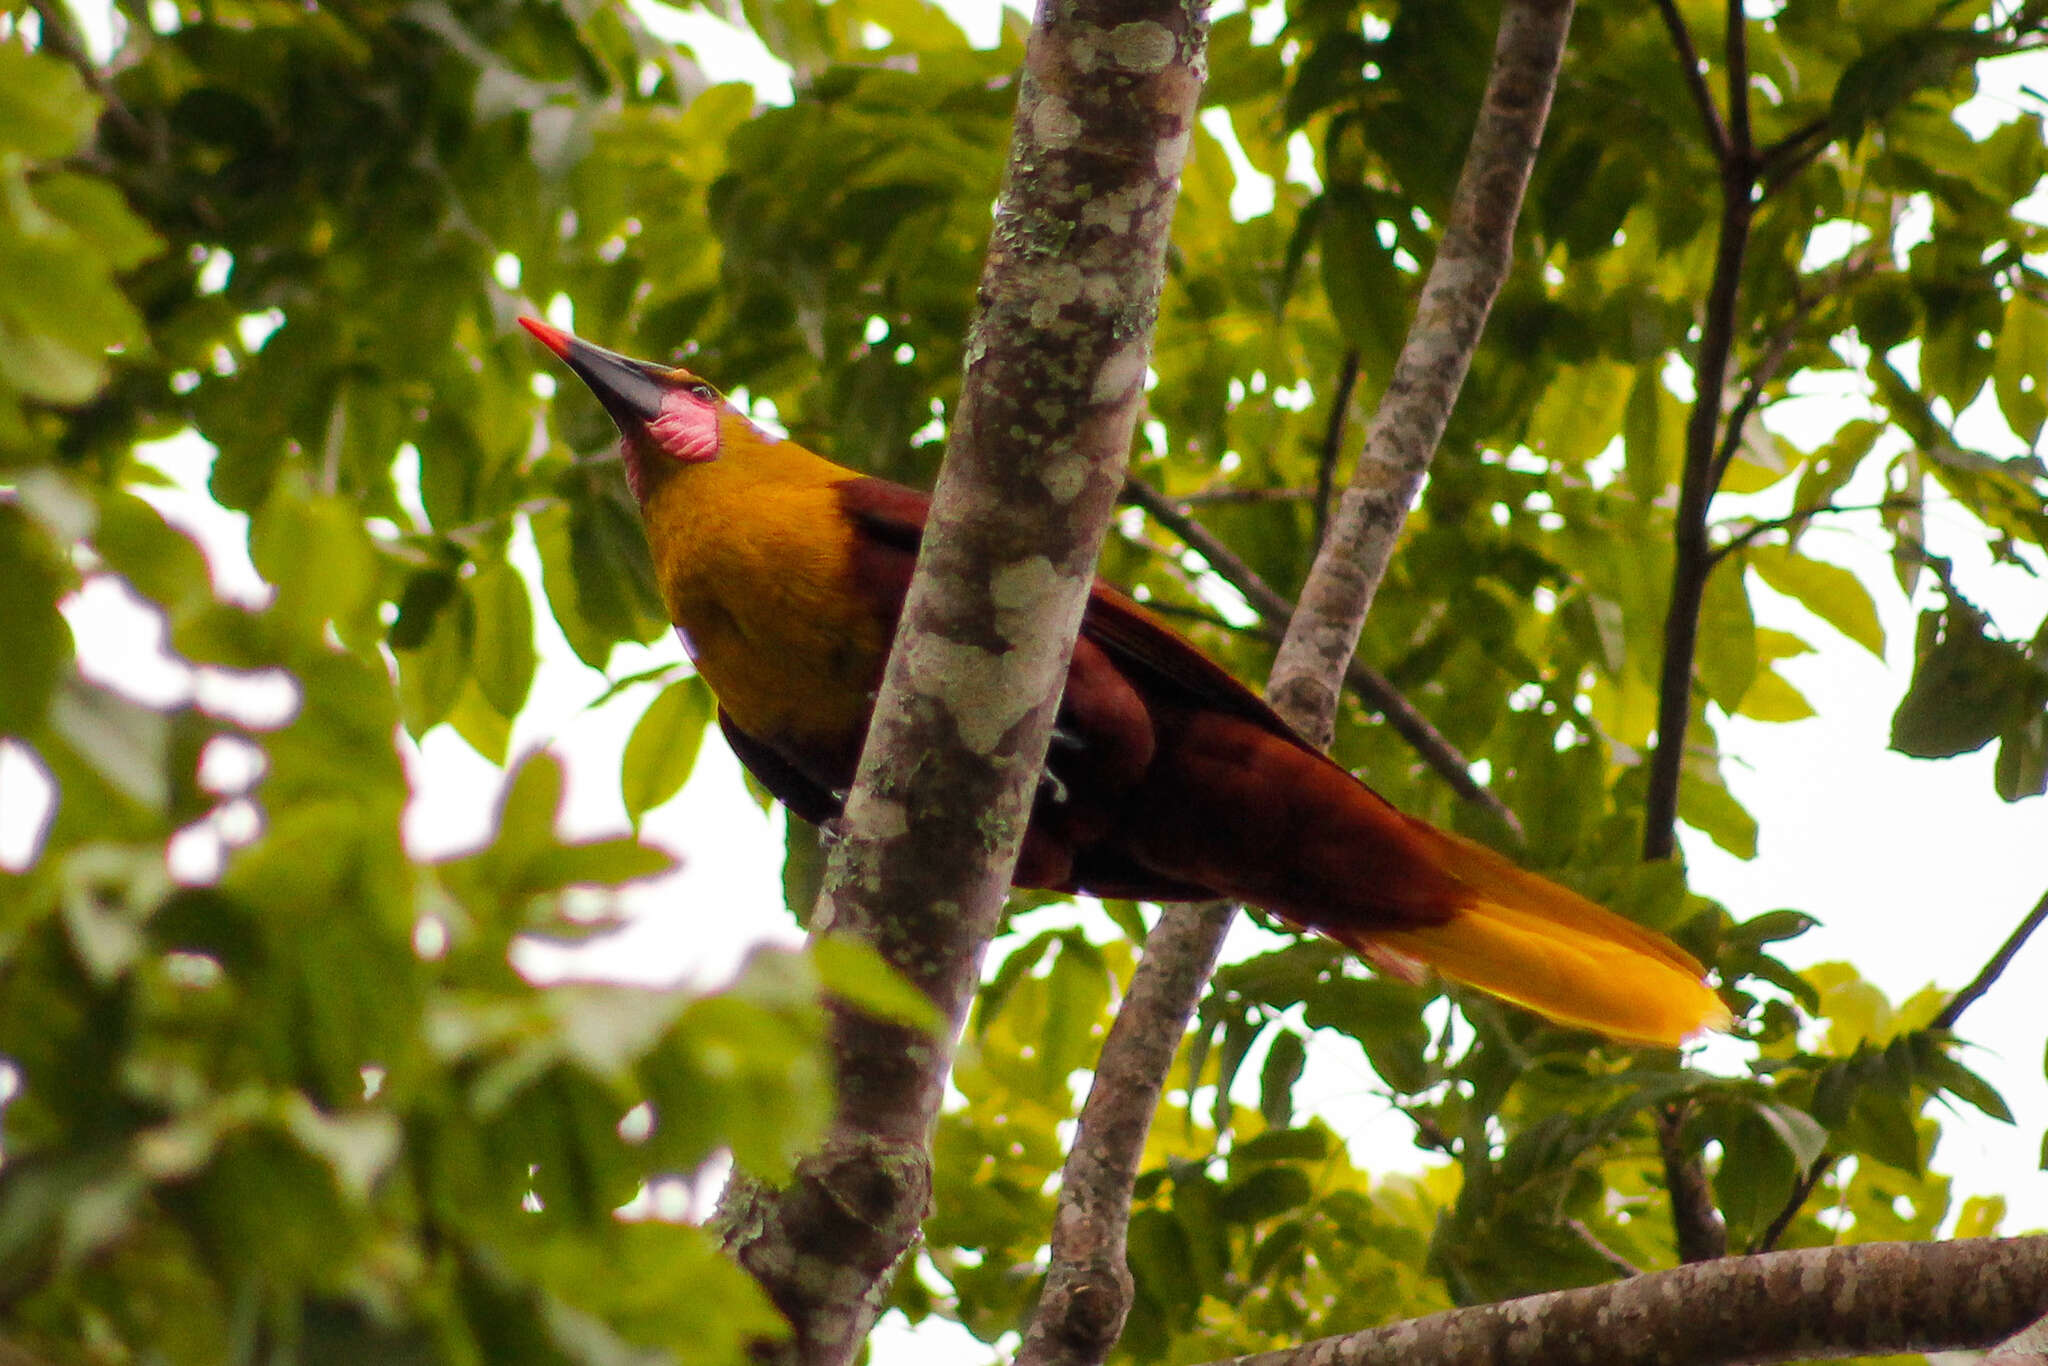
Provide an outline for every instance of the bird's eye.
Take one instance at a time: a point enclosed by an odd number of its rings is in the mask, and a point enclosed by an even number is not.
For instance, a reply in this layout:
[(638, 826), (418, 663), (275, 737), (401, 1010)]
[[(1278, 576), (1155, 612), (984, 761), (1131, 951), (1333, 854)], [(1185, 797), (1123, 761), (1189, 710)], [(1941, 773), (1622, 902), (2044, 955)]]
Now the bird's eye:
[(697, 381), (686, 386), (686, 392), (692, 397), (700, 401), (708, 403), (717, 401), (718, 396), (717, 391), (708, 383), (701, 381)]

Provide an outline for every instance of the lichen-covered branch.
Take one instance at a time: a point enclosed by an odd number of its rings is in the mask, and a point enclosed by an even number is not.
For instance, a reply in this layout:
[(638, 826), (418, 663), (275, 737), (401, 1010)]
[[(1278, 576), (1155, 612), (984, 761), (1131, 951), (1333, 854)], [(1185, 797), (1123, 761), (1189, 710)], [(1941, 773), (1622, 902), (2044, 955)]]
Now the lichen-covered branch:
[(1269, 693), (1276, 708), (1304, 733), (1326, 745), (1331, 737), (1339, 682), (1444, 428), (1484, 324), (1509, 269), (1516, 221), (1551, 102), (1572, 11), (1570, 0), (1516, 0), (1504, 5), (1492, 70), (1441, 243), (1420, 297), (1417, 313), (1367, 435), (1366, 444), (1315, 562), (1273, 671)]
[(806, 1159), (784, 1191), (737, 1183), (721, 1216), (728, 1247), (789, 1318), (795, 1336), (778, 1357), (810, 1366), (837, 1366), (856, 1356), (885, 1294), (889, 1272), (913, 1242), (930, 1196), (929, 1137), (957, 1036), (1010, 881), (1098, 551), (1117, 499), (1142, 393), (1170, 223), (1201, 84), (1206, 33), (1200, 12), (1172, 2), (1045, 0), (1029, 39), (1011, 157), (981, 284), (982, 309), (968, 341), (966, 376), (923, 546), (812, 929), (865, 939), (936, 1003), (948, 1027), (931, 1038), (841, 1011), (832, 1034), (840, 1107), (824, 1150)]
[(1119, 1339), (1134, 1291), (1126, 1259), (1131, 1194), (1150, 1125), (1192, 1010), (1212, 972), (1235, 907), (1226, 901), (1171, 907), (1146, 939), (1143, 962), (1106, 1040), (1062, 1175), (1061, 1195), (1051, 1236), (1052, 1259), (1045, 1288), (1016, 1360), (1018, 1366), (1077, 1365), (1102, 1362)]
[(1494, 1366), (1727, 1366), (1835, 1356), (1984, 1348), (2000, 1341), (2048, 1313), (2048, 1237), (1962, 1240), (1935, 1244), (1886, 1243), (1804, 1249), (1701, 1263), (1597, 1286), (1466, 1308), (1279, 1351), (1232, 1359), (1226, 1366), (1391, 1366), (1423, 1361), (1486, 1362)]
[[(1571, 0), (1507, 0), (1486, 92), (1441, 247), (1429, 273), (1418, 312), (1356, 471), (1327, 535), (1275, 670), (1271, 697), (1290, 725), (1328, 742), (1340, 689), (1364, 619), (1510, 262), (1512, 232), (1551, 100), (1572, 10)], [(1122, 1239), (1145, 1135), (1163, 1081), (1232, 917), (1227, 905), (1169, 905), (1152, 934), (1100, 1060), (1064, 1170), (1047, 1285), (1018, 1357), (1019, 1366), (1093, 1366), (1107, 1356), (1128, 1310), (1131, 1284), (1122, 1259)]]

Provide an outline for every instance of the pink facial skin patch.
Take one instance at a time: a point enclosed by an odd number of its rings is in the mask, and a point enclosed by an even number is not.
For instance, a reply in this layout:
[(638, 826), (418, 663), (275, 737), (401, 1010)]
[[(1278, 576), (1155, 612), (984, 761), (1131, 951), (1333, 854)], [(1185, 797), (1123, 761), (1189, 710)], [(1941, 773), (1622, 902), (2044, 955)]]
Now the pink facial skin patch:
[(696, 463), (716, 459), (719, 453), (719, 421), (722, 405), (717, 399), (705, 400), (684, 389), (672, 391), (664, 396), (660, 415), (649, 426), (649, 432), (665, 453), (683, 463)]

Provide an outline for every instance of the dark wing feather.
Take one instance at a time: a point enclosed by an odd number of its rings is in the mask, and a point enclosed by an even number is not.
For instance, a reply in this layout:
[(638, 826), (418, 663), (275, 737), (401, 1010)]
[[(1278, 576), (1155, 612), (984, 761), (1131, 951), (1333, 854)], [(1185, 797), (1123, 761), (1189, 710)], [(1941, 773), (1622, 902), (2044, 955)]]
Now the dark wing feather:
[(842, 798), (803, 771), (780, 751), (742, 731), (721, 706), (717, 714), (720, 727), (735, 755), (764, 787), (792, 813), (813, 824), (822, 824), (837, 817), (842, 810)]
[[(1313, 750), (1264, 701), (1125, 594), (1097, 580), (1084, 617), (1082, 632), (1104, 649), (1142, 693), (1159, 692), (1182, 702), (1235, 715), (1306, 749)], [(929, 511), (929, 496), (876, 478), (858, 478), (840, 486), (842, 504), (850, 521), (863, 533), (864, 561), (903, 558), (880, 577), (883, 587), (895, 590), (894, 604), (898, 609)]]
[(1199, 709), (1217, 711), (1243, 719), (1312, 753), (1318, 753), (1257, 695), (1129, 597), (1097, 580), (1083, 622), (1081, 631), (1114, 659), (1139, 693), (1164, 696)]

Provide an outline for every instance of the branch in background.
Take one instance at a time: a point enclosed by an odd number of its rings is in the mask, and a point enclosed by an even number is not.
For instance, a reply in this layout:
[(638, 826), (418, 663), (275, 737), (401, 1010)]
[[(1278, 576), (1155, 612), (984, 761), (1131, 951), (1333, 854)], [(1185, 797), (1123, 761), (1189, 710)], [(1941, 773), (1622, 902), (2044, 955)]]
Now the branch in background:
[(1335, 467), (1341, 455), (1344, 432), (1351, 402), (1360, 372), (1361, 360), (1359, 351), (1354, 348), (1347, 351), (1343, 358), (1318, 460), (1314, 510), (1313, 543), (1319, 547), (1326, 533), (1334, 489)]
[(1212, 973), (1235, 907), (1226, 901), (1170, 909), (1144, 941), (1144, 970), (1135, 974), (1106, 1039), (1063, 1171), (1060, 1201), (1052, 1233), (1048, 1279), (1016, 1360), (1020, 1366), (1100, 1363), (1118, 1342), (1132, 1299), (1133, 1286), (1126, 1260), (1131, 1197), (1150, 1125), (1185, 1030), (1186, 1019)]
[[(1685, 461), (1675, 522), (1673, 580), (1665, 627), (1656, 742), (1645, 801), (1644, 858), (1653, 862), (1674, 855), (1678, 791), (1690, 714), (1700, 612), (1712, 558), (1706, 523), (1712, 496), (1723, 403), (1737, 322), (1740, 277), (1754, 213), (1753, 150), (1748, 141), (1746, 50), (1740, 0), (1731, 0), (1728, 51), (1730, 115), (1727, 152), (1721, 159), (1722, 208), (1714, 270), (1693, 369), (1696, 394), (1687, 427)], [(1680, 61), (1688, 61), (1690, 46), (1680, 49)]]
[(1213, 1366), (1405, 1366), (1416, 1361), (1487, 1362), (1494, 1366), (1555, 1366), (1559, 1363), (1598, 1362), (1606, 1366), (1694, 1366), (1791, 1361), (1820, 1356), (1981, 1349), (1997, 1343), (2048, 1313), (2048, 1236), (2008, 1239), (1968, 1239), (1934, 1244), (1884, 1243), (1806, 1249), (1725, 1259), (1602, 1285), (1451, 1311)]
[(1703, 66), (1684, 20), (1674, 0), (1658, 0), (1658, 9), (1669, 31), (1682, 74), (1701, 117), (1711, 151), (1718, 162), (1727, 160), (1730, 148), (1729, 138), (1706, 80)]
[(1934, 1029), (1953, 1030), (1965, 1011), (1990, 989), (2030, 937), (2048, 918), (2048, 894), (2044, 894), (2031, 911), (1969, 984), (1947, 1003), (1930, 1025)]
[[(914, 1241), (931, 1197), (930, 1139), (958, 1034), (1007, 893), (1101, 543), (1110, 522), (1139, 413), (1180, 170), (1194, 125), (1207, 34), (1198, 9), (1164, 0), (1045, 0), (1030, 31), (1009, 165), (982, 278), (963, 387), (917, 565), (817, 908), (812, 932), (851, 935), (869, 944), (933, 1002), (944, 1025), (930, 1036), (834, 1007), (829, 1037), (839, 1106), (825, 1140), (781, 1191), (736, 1177), (719, 1212), (724, 1243), (792, 1325), (793, 1342), (756, 1345), (756, 1360), (842, 1366), (858, 1357), (887, 1295), (890, 1272)], [(1105, 201), (1121, 206), (1114, 216), (1084, 211)]]
[(1671, 1207), (1678, 1255), (1684, 1263), (1697, 1263), (1721, 1258), (1727, 1254), (1727, 1229), (1715, 1205), (1697, 1143), (1688, 1142), (1683, 1133), (1688, 1107), (1678, 1104), (1660, 1108), (1655, 1116), (1655, 1128)]
[[(1471, 775), (1471, 762), (1382, 674), (1353, 656), (1346, 663), (1343, 679), (1367, 706), (1378, 711), (1435, 773), (1445, 780), (1460, 797), (1482, 807), (1520, 842), (1526, 833), (1511, 809)], [(1284, 632), (1295, 611), (1295, 604), (1277, 591), (1215, 535), (1174, 503), (1134, 477), (1126, 483), (1125, 499), (1141, 507), (1208, 562), (1210, 568), (1239, 591), (1266, 622), (1268, 638), (1284, 642)]]
[(1746, 1250), (1752, 1254), (1771, 1251), (1776, 1245), (1812, 1193), (1839, 1159), (1838, 1155), (1831, 1152), (1824, 1152), (1818, 1155), (1796, 1182), (1785, 1204), (1767, 1227)]
[[(1276, 663), (1274, 697), (1284, 718), (1306, 734), (1331, 734), (1340, 684), (1357, 643), (1364, 615), (1445, 424), (1485, 321), (1510, 264), (1513, 228), (1550, 104), (1572, 12), (1571, 0), (1506, 0), (1488, 84), (1440, 248), (1432, 264), (1418, 310), (1354, 476), (1309, 580), (1313, 601), (1290, 622), (1289, 643), (1308, 636), (1314, 643), (1285, 671)], [(1227, 905), (1168, 906), (1150, 936), (1098, 1065), (1063, 1172), (1048, 1281), (1017, 1359), (1018, 1366), (1094, 1366), (1105, 1357), (1130, 1301), (1127, 1271), (1101, 1261), (1121, 1239), (1152, 1110), (1207, 976), (1186, 966), (1213, 962), (1233, 915)], [(1134, 1123), (1122, 1092), (1142, 1087), (1145, 1107)]]
[[(1721, 470), (1717, 441), (1738, 319), (1740, 279), (1755, 211), (1755, 155), (1751, 137), (1746, 22), (1741, 0), (1727, 0), (1725, 56), (1728, 114), (1726, 128), (1706, 118), (1707, 134), (1719, 160), (1722, 207), (1713, 272), (1694, 366), (1695, 398), (1687, 425), (1685, 459), (1673, 531), (1674, 557), (1659, 684), (1656, 742), (1646, 786), (1643, 857), (1648, 861), (1669, 860), (1676, 852), (1676, 820), (1691, 709), (1699, 626), (1707, 583), (1715, 561), (1708, 533), (1709, 510)], [(1726, 1253), (1726, 1228), (1714, 1206), (1699, 1146), (1686, 1143), (1678, 1113), (1666, 1110), (1656, 1124), (1679, 1254), (1690, 1263)], [(1680, 24), (1673, 29), (1674, 47), (1689, 79), (1705, 82), (1689, 40)], [(1670, 24), (1672, 0), (1660, 0)]]
[(1316, 497), (1316, 491), (1308, 488), (1232, 488), (1227, 486), (1176, 495), (1175, 501), (1181, 505), (1193, 507), (1214, 504), (1254, 504), (1272, 502), (1294, 502), (1307, 501)]
[(1549, 108), (1571, 12), (1570, 0), (1522, 0), (1505, 5), (1488, 85), (1437, 254), (1426, 279), (1413, 321), (1334, 521), (1322, 545), (1274, 668), (1270, 693), (1277, 710), (1306, 735), (1326, 745), (1331, 737), (1338, 685), (1444, 429), (1488, 314), (1511, 265), (1514, 226)]
[(1582, 1220), (1571, 1218), (1564, 1221), (1563, 1226), (1599, 1257), (1626, 1277), (1633, 1277), (1643, 1274), (1642, 1270), (1610, 1247), (1595, 1234)]
[(1786, 516), (1755, 522), (1710, 551), (1710, 560), (1714, 566), (1773, 531), (1801, 528), (1819, 516), (1867, 512), (1919, 511), (1923, 509), (1922, 499), (1899, 496), (1867, 504), (1829, 504), (1797, 511)]

